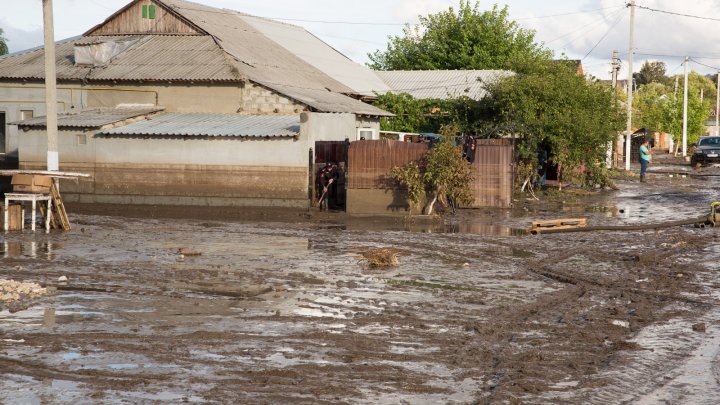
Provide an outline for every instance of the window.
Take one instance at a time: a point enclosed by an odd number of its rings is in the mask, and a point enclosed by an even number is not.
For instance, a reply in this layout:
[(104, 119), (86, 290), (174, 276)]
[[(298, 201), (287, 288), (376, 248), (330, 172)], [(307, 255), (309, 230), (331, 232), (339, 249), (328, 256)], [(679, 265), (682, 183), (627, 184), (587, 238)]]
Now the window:
[(142, 18), (145, 19), (155, 19), (156, 17), (156, 13), (155, 6), (153, 5), (143, 5), (142, 8)]
[(357, 136), (356, 140), (371, 140), (378, 139), (378, 138), (374, 129), (370, 128), (357, 128)]
[(87, 144), (87, 135), (85, 134), (79, 134), (75, 137), (77, 137), (77, 144), (79, 145), (83, 145)]
[(30, 119), (34, 117), (34, 111), (32, 110), (20, 110), (20, 119), (23, 120)]

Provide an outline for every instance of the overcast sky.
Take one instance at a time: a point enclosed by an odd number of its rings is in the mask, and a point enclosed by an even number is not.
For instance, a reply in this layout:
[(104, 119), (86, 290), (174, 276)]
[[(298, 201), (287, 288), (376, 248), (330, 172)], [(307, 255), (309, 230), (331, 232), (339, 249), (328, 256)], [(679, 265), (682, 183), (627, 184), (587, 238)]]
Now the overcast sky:
[[(457, 0), (198, 0), (194, 2), (221, 8), (228, 8), (260, 16), (283, 20), (304, 27), (358, 63), (368, 62), (367, 53), (379, 48), (384, 49), (388, 36), (402, 34), (403, 23), (416, 23), (418, 16), (457, 6)], [(627, 65), (630, 13), (624, 0), (497, 0), (498, 5), (508, 5), (511, 17), (523, 27), (535, 30), (537, 40), (543, 42), (559, 56), (563, 53), (572, 59), (582, 59), (586, 71), (601, 79), (609, 78), (612, 49), (618, 49), (623, 63), (621, 79), (627, 75)], [(666, 61), (669, 75), (682, 72), (681, 64), (686, 54), (698, 62), (690, 65), (692, 70), (708, 73), (716, 71), (700, 64), (720, 67), (720, 31), (718, 27), (720, 12), (715, 0), (637, 0), (636, 4), (658, 10), (701, 16), (710, 19), (697, 19), (642, 9), (636, 10), (635, 39), (636, 53), (634, 71), (638, 70), (645, 59)], [(42, 0), (0, 0), (0, 28), (4, 29), (10, 51), (14, 52), (42, 45)], [(130, 0), (54, 0), (55, 38), (59, 40), (81, 34), (126, 4)], [(481, 8), (491, 8), (494, 2), (481, 0)]]

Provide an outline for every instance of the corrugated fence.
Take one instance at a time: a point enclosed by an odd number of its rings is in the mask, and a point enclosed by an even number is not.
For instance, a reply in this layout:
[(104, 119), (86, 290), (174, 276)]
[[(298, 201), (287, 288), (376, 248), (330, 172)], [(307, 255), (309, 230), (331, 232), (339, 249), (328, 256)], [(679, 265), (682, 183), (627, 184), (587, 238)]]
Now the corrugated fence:
[[(396, 166), (402, 166), (411, 161), (421, 159), (428, 150), (427, 143), (414, 143), (382, 140), (374, 141), (357, 141), (350, 144), (348, 154), (348, 189), (396, 189), (397, 185), (390, 175), (391, 169)], [(476, 157), (473, 166), (475, 170), (475, 180), (471, 186), (475, 201), (470, 207), (474, 208), (485, 207), (507, 208), (511, 206), (512, 200), (513, 174), (513, 148), (510, 140), (479, 140), (476, 150)]]
[(485, 207), (490, 207), (509, 208), (512, 203), (513, 171), (513, 149), (512, 145), (486, 145), (478, 144), (476, 150), (476, 156), (473, 165), (475, 169), (475, 180), (471, 186), (473, 195), (476, 201), (470, 206), (474, 208)]
[(349, 180), (348, 189), (396, 189), (397, 185), (390, 175), (392, 167), (403, 166), (411, 161), (421, 159), (429, 149), (426, 143), (414, 143), (384, 140), (366, 140), (353, 142), (349, 145), (348, 158), (348, 170)]

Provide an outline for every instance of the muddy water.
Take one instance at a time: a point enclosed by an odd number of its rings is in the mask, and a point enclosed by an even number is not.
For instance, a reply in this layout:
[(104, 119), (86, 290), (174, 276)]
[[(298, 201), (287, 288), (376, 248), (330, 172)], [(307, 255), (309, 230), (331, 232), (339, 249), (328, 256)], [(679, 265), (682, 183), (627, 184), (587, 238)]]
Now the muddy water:
[[(649, 185), (621, 181), (620, 192), (570, 196), (539, 202), (521, 201), (510, 211), (472, 210), (438, 223), (395, 219), (356, 219), (339, 216), (268, 217), (263, 220), (217, 220), (217, 215), (190, 219), (113, 215), (90, 212), (73, 212), (74, 231), (63, 233), (9, 233), (1, 236), (0, 277), (39, 282), (56, 291), (19, 312), (0, 311), (0, 403), (135, 403), (142, 402), (291, 403), (621, 403), (718, 403), (716, 326), (720, 324), (715, 293), (719, 234), (713, 229), (678, 228), (644, 232), (518, 236), (533, 218), (581, 215), (599, 223), (617, 224), (667, 220), (704, 211), (717, 188), (695, 179), (657, 178)], [(388, 268), (370, 268), (359, 253), (377, 247), (391, 247), (400, 251), (400, 265)], [(691, 329), (697, 323), (705, 323), (706, 333)]]

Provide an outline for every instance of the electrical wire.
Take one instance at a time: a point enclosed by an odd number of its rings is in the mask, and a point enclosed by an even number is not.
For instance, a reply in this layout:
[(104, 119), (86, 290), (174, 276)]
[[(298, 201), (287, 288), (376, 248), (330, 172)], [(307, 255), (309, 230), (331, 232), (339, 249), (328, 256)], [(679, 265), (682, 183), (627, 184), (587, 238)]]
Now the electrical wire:
[[(570, 36), (574, 34), (578, 34), (580, 35), (575, 35), (572, 39), (558, 48), (560, 49), (564, 48), (572, 43), (578, 39), (581, 38), (594, 30), (596, 26), (600, 25), (606, 21), (605, 19), (600, 19), (592, 24), (584, 26), (547, 42), (545, 42), (546, 45), (551, 43), (557, 40)], [(615, 13), (611, 15), (609, 19), (616, 18), (620, 15), (622, 15), (624, 10), (620, 10)]]
[(590, 10), (584, 10), (573, 12), (564, 13), (549, 15), (540, 16), (526, 17), (522, 17), (514, 18), (514, 20), (523, 20), (540, 19), (557, 17), (562, 16), (574, 15), (579, 14), (594, 13), (596, 12), (610, 9), (625, 8), (625, 6), (615, 6), (613, 7), (607, 7)]
[(621, 13), (616, 19), (606, 32), (590, 50), (585, 55), (581, 60), (583, 60), (587, 58), (606, 37), (619, 22), (622, 18), (624, 15), (624, 13)]
[(689, 61), (690, 61), (703, 66), (706, 67), (720, 71), (720, 67), (719, 67), (708, 65), (697, 60), (692, 58), (690, 58)]
[(685, 17), (705, 20), (716, 21), (720, 21), (720, 18), (708, 17), (694, 15), (675, 12), (664, 10), (656, 9), (644, 6), (636, 5), (634, 6), (638, 8), (656, 12), (672, 15)]

